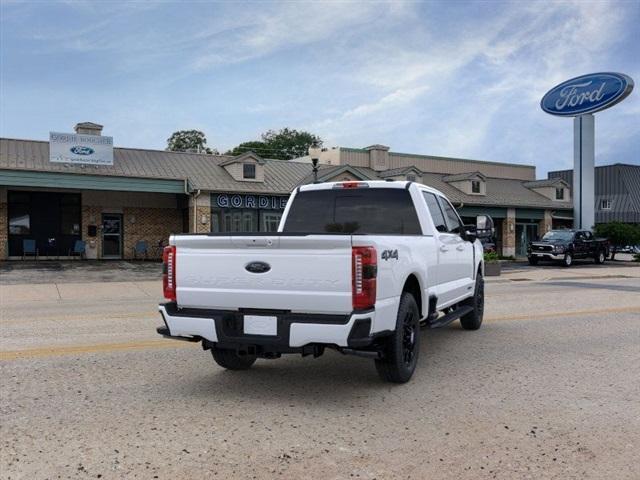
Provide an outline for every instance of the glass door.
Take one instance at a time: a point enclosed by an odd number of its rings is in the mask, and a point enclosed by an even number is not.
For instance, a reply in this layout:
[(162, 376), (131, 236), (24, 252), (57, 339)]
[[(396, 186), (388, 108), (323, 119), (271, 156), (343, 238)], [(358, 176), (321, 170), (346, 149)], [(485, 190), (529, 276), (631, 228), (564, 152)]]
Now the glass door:
[(538, 224), (531, 223), (527, 224), (521, 223), (516, 223), (516, 257), (523, 257), (527, 255), (527, 249), (529, 242), (536, 240), (538, 235)]
[(122, 214), (102, 214), (102, 258), (109, 259), (118, 259), (122, 258)]

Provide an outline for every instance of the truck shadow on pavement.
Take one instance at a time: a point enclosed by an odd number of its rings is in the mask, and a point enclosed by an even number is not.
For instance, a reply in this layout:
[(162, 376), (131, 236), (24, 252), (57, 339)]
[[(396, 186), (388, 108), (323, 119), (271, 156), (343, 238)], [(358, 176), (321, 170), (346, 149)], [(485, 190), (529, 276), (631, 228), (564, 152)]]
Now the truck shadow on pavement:
[(443, 375), (452, 362), (471, 362), (469, 347), (483, 343), (483, 330), (476, 332), (464, 332), (457, 323), (446, 328), (422, 331), (420, 359), (412, 380), (408, 384), (398, 385), (384, 382), (378, 377), (373, 360), (341, 354), (328, 349), (323, 356), (316, 358), (291, 355), (275, 360), (258, 360), (250, 370), (237, 372), (224, 370), (217, 366), (210, 357), (210, 366), (214, 371), (194, 377), (182, 377), (182, 391), (197, 397), (215, 397), (221, 401), (234, 401), (250, 399), (258, 399), (266, 404), (281, 405), (288, 399), (304, 400), (319, 404), (354, 398), (375, 392), (396, 394), (414, 388), (416, 384), (432, 381), (433, 376)]

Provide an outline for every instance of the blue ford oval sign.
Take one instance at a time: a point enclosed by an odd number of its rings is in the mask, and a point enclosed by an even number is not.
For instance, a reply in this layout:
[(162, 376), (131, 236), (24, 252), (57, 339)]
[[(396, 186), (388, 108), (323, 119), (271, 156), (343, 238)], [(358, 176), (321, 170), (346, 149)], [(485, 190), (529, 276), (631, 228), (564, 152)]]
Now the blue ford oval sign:
[(93, 148), (85, 146), (74, 146), (70, 148), (70, 150), (73, 154), (80, 155), (90, 155), (96, 152)]
[(596, 112), (611, 107), (626, 98), (632, 91), (634, 84), (633, 80), (628, 76), (620, 73), (604, 72), (580, 76), (566, 81), (549, 90), (541, 100), (541, 108), (549, 114), (561, 116), (576, 116)]

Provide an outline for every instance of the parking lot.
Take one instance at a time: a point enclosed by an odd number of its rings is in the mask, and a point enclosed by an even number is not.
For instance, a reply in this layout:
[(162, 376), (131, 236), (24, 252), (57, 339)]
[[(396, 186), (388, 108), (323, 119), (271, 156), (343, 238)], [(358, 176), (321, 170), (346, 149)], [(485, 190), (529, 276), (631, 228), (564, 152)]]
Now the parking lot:
[(587, 263), (570, 268), (513, 266), (487, 281), (485, 323), (478, 332), (463, 331), (457, 322), (442, 330), (424, 331), (420, 363), (411, 383), (399, 386), (381, 383), (370, 360), (329, 352), (319, 359), (291, 356), (272, 361), (260, 360), (247, 373), (221, 370), (198, 345), (162, 339), (154, 331), (161, 323), (156, 306), (160, 299), (159, 263), (86, 266), (41, 264), (36, 268), (4, 267), (0, 276), (1, 478), (318, 478), (400, 478), (477, 479), (482, 478), (637, 479), (640, 452), (640, 267), (626, 261), (596, 266)]

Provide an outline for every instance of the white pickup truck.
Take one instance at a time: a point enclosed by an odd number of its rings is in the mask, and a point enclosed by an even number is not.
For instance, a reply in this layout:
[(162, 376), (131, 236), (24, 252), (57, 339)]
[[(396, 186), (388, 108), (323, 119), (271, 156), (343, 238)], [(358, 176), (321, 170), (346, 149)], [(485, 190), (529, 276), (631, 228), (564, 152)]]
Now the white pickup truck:
[(248, 369), (258, 358), (274, 359), (285, 353), (320, 356), (328, 346), (342, 353), (374, 358), (377, 371), (384, 380), (400, 383), (408, 381), (414, 372), (420, 350), (420, 327), (442, 327), (459, 318), (464, 329), (475, 330), (481, 326), (484, 306), (483, 251), (478, 236), (491, 233), (494, 224), (489, 216), (478, 217), (476, 225), (464, 226), (452, 205), (439, 191), (420, 184), (402, 181), (371, 181), (311, 184), (299, 187), (290, 196), (277, 232), (265, 233), (182, 234), (172, 236), (164, 252), (163, 295), (170, 301), (158, 306), (166, 326), (158, 328), (158, 333), (169, 338), (201, 342), (219, 365), (232, 370)]

